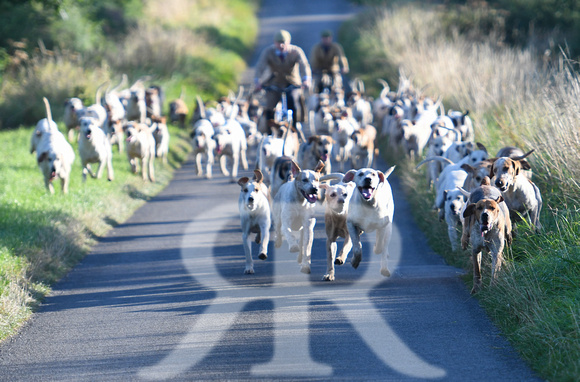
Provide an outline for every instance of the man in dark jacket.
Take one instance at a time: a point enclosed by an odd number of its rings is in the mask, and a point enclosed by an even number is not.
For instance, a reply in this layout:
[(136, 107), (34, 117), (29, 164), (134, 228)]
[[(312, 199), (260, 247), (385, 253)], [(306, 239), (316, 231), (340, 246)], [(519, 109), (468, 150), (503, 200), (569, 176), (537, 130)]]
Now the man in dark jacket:
[(312, 48), (310, 55), (310, 62), (312, 67), (314, 87), (315, 91), (319, 93), (323, 90), (321, 80), (324, 73), (328, 74), (333, 81), (333, 86), (338, 89), (343, 87), (342, 75), (349, 73), (349, 66), (343, 48), (339, 43), (334, 42), (331, 30), (326, 30), (321, 33), (321, 41)]

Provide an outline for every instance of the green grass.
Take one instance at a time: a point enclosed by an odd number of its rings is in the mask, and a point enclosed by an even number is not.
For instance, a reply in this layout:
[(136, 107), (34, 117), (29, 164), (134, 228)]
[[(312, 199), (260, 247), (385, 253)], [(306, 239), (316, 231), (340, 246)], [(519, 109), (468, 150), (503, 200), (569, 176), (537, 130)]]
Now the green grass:
[(36, 154), (29, 154), (30, 137), (34, 128), (23, 128), (1, 133), (3, 144), (0, 153), (5, 159), (0, 166), (0, 171), (4, 180), (0, 186), (0, 304), (0, 339), (7, 337), (28, 317), (34, 307), (50, 289), (50, 285), (59, 279), (89, 251), (96, 238), (103, 235), (112, 227), (128, 218), (132, 212), (164, 188), (172, 178), (173, 170), (179, 167), (191, 149), (187, 132), (170, 125), (171, 134), (169, 163), (165, 165), (158, 160), (155, 165), (157, 183), (153, 184), (142, 180), (141, 176), (130, 172), (129, 164), (125, 153), (114, 152), (115, 181), (108, 182), (105, 175), (102, 180), (89, 178), (83, 184), (77, 148), (74, 144), (77, 157), (72, 169), (69, 195), (60, 193), (60, 183), (55, 183), (56, 193), (52, 196), (46, 191), (41, 173), (36, 163)]
[[(58, 280), (88, 252), (96, 239), (118, 224), (124, 221), (140, 206), (163, 189), (191, 150), (188, 133), (170, 125), (171, 134), (169, 164), (156, 163), (156, 183), (152, 184), (131, 173), (126, 155), (114, 151), (115, 181), (87, 179), (83, 184), (78, 154), (72, 171), (69, 195), (61, 195), (58, 182), (53, 197), (47, 193), (34, 156), (29, 153), (32, 126), (45, 115), (42, 97), (50, 99), (54, 121), (62, 121), (64, 99), (79, 96), (86, 106), (94, 103), (97, 86), (106, 81), (116, 85), (123, 74), (128, 74), (130, 84), (144, 75), (152, 76), (149, 84), (159, 85), (166, 93), (166, 106), (184, 90), (184, 99), (191, 109), (198, 94), (205, 100), (215, 99), (237, 89), (237, 77), (245, 68), (243, 56), (249, 52), (257, 35), (257, 0), (221, 0), (213, 2), (202, 0), (170, 0), (141, 2), (136, 0), (108, 3), (66, 1), (54, 3), (71, 14), (69, 19), (54, 18), (55, 14), (43, 13), (47, 24), (37, 29), (26, 30), (29, 42), (45, 36), (48, 50), (39, 52), (29, 43), (19, 42), (20, 52), (0, 45), (0, 131), (1, 148), (0, 181), (0, 341), (15, 333), (50, 289), (51, 285)], [(114, 12), (124, 31), (113, 36), (96, 26), (106, 7)], [(9, 7), (0, 19), (14, 20), (29, 3)], [(66, 39), (81, 23), (85, 31), (74, 40)], [(63, 31), (58, 36), (59, 47), (46, 35), (50, 31)], [(8, 23), (4, 27), (16, 36), (20, 31)], [(14, 59), (17, 53), (26, 58), (18, 65)], [(101, 20), (104, 26), (113, 20)]]

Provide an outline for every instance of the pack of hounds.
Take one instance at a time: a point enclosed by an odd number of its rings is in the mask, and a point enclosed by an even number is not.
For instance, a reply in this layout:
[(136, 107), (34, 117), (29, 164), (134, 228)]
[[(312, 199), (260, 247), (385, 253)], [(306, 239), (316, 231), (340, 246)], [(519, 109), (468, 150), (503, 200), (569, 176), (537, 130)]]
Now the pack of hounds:
[[(435, 194), (433, 208), (438, 211), (439, 220), (446, 222), (452, 250), (471, 248), (474, 280), (472, 294), (482, 288), (481, 264), (483, 250), (491, 255), (491, 282), (502, 268), (504, 246), (511, 245), (513, 234), (512, 221), (524, 219), (537, 231), (541, 230), (540, 217), (542, 202), (540, 191), (532, 181), (532, 168), (526, 159), (534, 150), (525, 152), (515, 147), (503, 147), (492, 158), (483, 145), (475, 142), (473, 125), (468, 112), (450, 110), (446, 113), (440, 98), (436, 100), (415, 89), (410, 78), (400, 71), (398, 88), (393, 92), (385, 80), (377, 80), (384, 87), (376, 99), (366, 95), (363, 81), (354, 79), (349, 93), (331, 87), (318, 94), (310, 94), (305, 100), (308, 128), (304, 130), (301, 124), (262, 118), (262, 93), (250, 91), (245, 96), (244, 88), (206, 104), (198, 97), (190, 121), (192, 147), (198, 177), (213, 178), (212, 168), (216, 160), (223, 175), (240, 186), (239, 207), (245, 256), (245, 274), (254, 274), (251, 234), (259, 247), (258, 259), (267, 260), (270, 231), (274, 232), (274, 246), (279, 249), (285, 240), (290, 252), (296, 253), (301, 272), (310, 274), (316, 205), (324, 203), (327, 268), (322, 280), (335, 281), (335, 265), (343, 265), (352, 249), (351, 264), (356, 269), (362, 260), (361, 234), (375, 232), (374, 253), (381, 256), (380, 274), (390, 276), (387, 260), (393, 226), (394, 206), (392, 191), (388, 179), (395, 166), (383, 171), (373, 168), (374, 159), (379, 153), (378, 145), (412, 161), (420, 161), (416, 169), (425, 168), (428, 186)], [(126, 89), (120, 90), (125, 78), (116, 88), (106, 90), (103, 98), (97, 89), (97, 103), (86, 108), (78, 98), (67, 99), (64, 117), (71, 143), (79, 130), (78, 145), (82, 163), (83, 181), (88, 174), (99, 179), (106, 165), (109, 180), (113, 180), (112, 145), (118, 145), (119, 152), (126, 150), (133, 171), (138, 172), (139, 161), (143, 178), (154, 181), (154, 158), (159, 157), (166, 161), (169, 137), (162, 112), (163, 99), (160, 87), (145, 88), (141, 79)], [(64, 193), (68, 191), (68, 181), (75, 154), (70, 145), (53, 122), (46, 98), (47, 118), (40, 121), (32, 137), (31, 152), (36, 151), (39, 167), (44, 175), (46, 187), (53, 193), (52, 180), (61, 178)], [(169, 104), (169, 120), (185, 129), (189, 111), (182, 93), (179, 98)], [(249, 170), (248, 154), (253, 152), (254, 176), (237, 178), (239, 166)], [(97, 172), (91, 170), (90, 163), (98, 163)], [(338, 240), (342, 238), (344, 243), (338, 252)]]

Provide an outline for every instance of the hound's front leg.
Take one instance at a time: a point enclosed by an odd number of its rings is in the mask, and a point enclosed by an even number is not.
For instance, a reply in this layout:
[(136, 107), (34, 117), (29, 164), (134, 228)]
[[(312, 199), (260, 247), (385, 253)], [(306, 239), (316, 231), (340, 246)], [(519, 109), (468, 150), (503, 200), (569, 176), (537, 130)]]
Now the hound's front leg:
[(346, 236), (344, 240), (343, 246), (338, 257), (334, 260), (335, 265), (340, 265), (344, 264), (345, 261), (348, 255), (348, 254), (352, 247), (352, 241), (350, 237), (350, 235), (346, 235)]
[(227, 163), (227, 159), (226, 155), (221, 155), (219, 159), (220, 164), (220, 168), (224, 176), (229, 176), (230, 174), (230, 173), (227, 168), (226, 163)]
[(209, 179), (211, 179), (213, 175), (212, 174), (212, 167), (214, 163), (214, 158), (213, 151), (209, 151), (207, 155), (206, 174), (206, 178)]
[(328, 237), (326, 241), (327, 265), (327, 273), (323, 276), (322, 281), (335, 281), (335, 273), (334, 264), (336, 256), (337, 246), (337, 242), (333, 241)]
[(481, 276), (481, 248), (473, 248), (472, 251), (473, 273), (473, 287), (470, 294), (475, 294), (480, 290), (482, 285)]
[(267, 222), (260, 224), (260, 234), (261, 238), (260, 247), (259, 259), (264, 260), (266, 260), (268, 256), (267, 255), (269, 240), (270, 232), (270, 220), (267, 221)]
[(314, 233), (313, 231), (316, 223), (316, 218), (310, 218), (305, 223), (303, 227), (303, 243), (302, 241), (303, 254), (301, 266), (301, 273), (311, 274), (311, 252), (313, 243)]
[(197, 176), (202, 176), (203, 174), (202, 164), (202, 160), (203, 154), (202, 153), (198, 153), (195, 155), (196, 169)]
[(492, 284), (496, 282), (498, 273), (501, 269), (503, 262), (503, 257), (504, 239), (497, 238), (490, 244), (491, 248), (490, 247), (490, 252), (492, 256), (492, 265), (491, 274)]
[[(390, 222), (384, 229), (378, 230), (376, 235), (376, 239), (375, 254), (381, 254), (381, 274), (386, 277), (390, 277), (391, 274), (388, 268), (388, 246), (392, 232), (392, 225)], [(376, 251), (381, 248), (381, 252)]]
[(243, 238), (243, 242), (246, 264), (244, 273), (247, 274), (253, 274), (254, 272), (252, 255), (251, 250), (251, 240), (249, 232), (249, 230), (244, 227)]
[(354, 223), (347, 222), (347, 226), (350, 237), (352, 241), (353, 247), (353, 257), (351, 261), (351, 265), (356, 269), (359, 265), (362, 258), (362, 244), (360, 240), (360, 236), (362, 232)]

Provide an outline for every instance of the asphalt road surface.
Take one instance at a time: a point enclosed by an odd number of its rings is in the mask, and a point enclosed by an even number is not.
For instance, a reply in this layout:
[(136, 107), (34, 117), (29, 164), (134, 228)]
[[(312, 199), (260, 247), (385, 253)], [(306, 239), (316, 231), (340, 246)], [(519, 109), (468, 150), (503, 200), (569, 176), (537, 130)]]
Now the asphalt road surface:
[[(371, 252), (374, 235), (363, 236), (363, 261), (356, 271), (348, 263), (337, 267), (335, 282), (320, 281), (325, 271), (325, 243), (323, 207), (319, 207), (313, 252), (312, 274), (301, 274), (294, 254), (288, 252), (286, 243), (276, 251), (271, 240), (268, 260), (258, 261), (254, 244), (255, 275), (244, 275), (244, 260), (237, 203), (239, 186), (220, 174), (215, 165), (213, 181), (196, 177), (193, 161), (187, 161), (168, 187), (125, 222), (112, 230), (76, 268), (58, 284), (21, 333), (0, 345), (0, 381), (129, 381), (152, 380), (357, 380), (526, 381), (538, 379), (490, 322), (459, 277), (461, 270), (446, 265), (429, 247), (410, 217), (408, 208), (395, 176), (390, 177), (395, 199), (395, 227), (390, 249), (390, 279), (379, 275), (379, 258)], [(262, 47), (271, 42), (274, 32), (282, 26), (292, 33), (293, 41), (308, 52), (323, 28), (336, 29), (357, 10), (346, 1), (331, 0), (282, 2), (265, 0), (260, 14), (261, 32), (254, 61)], [(386, 170), (388, 165), (379, 160), (376, 168)]]

